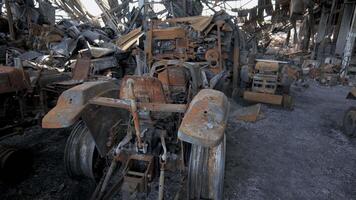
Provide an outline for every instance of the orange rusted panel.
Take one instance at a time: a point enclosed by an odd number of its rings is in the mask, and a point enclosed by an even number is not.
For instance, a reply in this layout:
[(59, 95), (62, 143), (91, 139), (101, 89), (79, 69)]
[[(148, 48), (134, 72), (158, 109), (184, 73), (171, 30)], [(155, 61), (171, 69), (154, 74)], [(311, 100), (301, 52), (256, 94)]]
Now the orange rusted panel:
[(119, 97), (120, 95), (120, 99), (130, 99), (130, 95), (129, 86), (127, 82), (128, 79), (132, 79), (134, 82), (134, 96), (136, 97), (136, 101), (141, 102), (163, 103), (167, 102), (166, 101), (165, 95), (163, 89), (162, 84), (159, 79), (153, 77), (128, 75), (124, 77), (121, 83), (120, 92)]
[(174, 18), (165, 20), (165, 22), (180, 23), (187, 23), (191, 25), (194, 30), (202, 32), (203, 31), (210, 25), (213, 19), (213, 16), (194, 16), (192, 17)]
[(260, 61), (256, 63), (255, 69), (261, 71), (271, 71), (275, 72), (279, 70), (279, 64), (275, 62), (264, 62)]
[(176, 27), (172, 27), (174, 28), (158, 29), (154, 29), (153, 32), (153, 38), (156, 40), (167, 40), (179, 38), (185, 38), (186, 34), (186, 33), (185, 29)]
[(179, 66), (166, 66), (168, 67), (158, 74), (158, 78), (162, 83), (164, 90), (168, 100), (169, 99), (171, 100), (175, 98), (172, 95), (179, 93), (185, 93), (187, 89), (188, 79), (188, 77), (186, 73), (186, 68)]
[(140, 37), (144, 34), (141, 27), (140, 27), (133, 30), (127, 34), (122, 36), (118, 39), (116, 43), (121, 50), (126, 51), (135, 44), (136, 44)]
[(226, 127), (228, 115), (229, 103), (226, 96), (221, 92), (216, 90), (208, 89), (203, 89), (195, 96), (190, 105), (183, 119), (180, 127), (178, 133), (178, 137), (182, 140), (190, 143), (207, 147), (215, 146), (219, 144), (224, 137), (224, 132)]
[(282, 105), (283, 96), (279, 95), (272, 94), (262, 93), (255, 92), (245, 91), (243, 97), (244, 99), (249, 101), (256, 102), (264, 103), (276, 105)]
[(187, 79), (185, 71), (186, 69), (183, 67), (168, 67), (168, 68), (164, 70), (158, 74), (158, 79), (161, 81), (164, 86), (186, 86), (188, 80)]
[(94, 98), (94, 97), (108, 94), (112, 91), (117, 91), (118, 87), (114, 83), (105, 81), (99, 81), (95, 82), (87, 82), (67, 90), (61, 94), (59, 98), (55, 107), (46, 114), (42, 120), (42, 128), (63, 128), (68, 127), (74, 124), (80, 117), (81, 113), (89, 103), (90, 99)]
[(12, 67), (0, 66), (0, 93), (3, 93), (14, 92), (26, 89), (30, 89), (30, 81), (29, 77), (27, 73), (21, 69), (19, 69)]

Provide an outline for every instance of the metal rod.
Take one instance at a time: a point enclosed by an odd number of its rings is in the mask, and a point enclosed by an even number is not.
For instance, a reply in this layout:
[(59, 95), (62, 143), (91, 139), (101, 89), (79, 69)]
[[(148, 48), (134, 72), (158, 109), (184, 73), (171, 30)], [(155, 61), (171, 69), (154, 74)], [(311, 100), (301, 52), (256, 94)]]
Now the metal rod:
[(113, 159), (107, 173), (106, 174), (106, 175), (101, 188), (99, 194), (98, 198), (96, 199), (101, 199), (103, 196), (109, 181), (113, 173), (117, 166), (117, 161), (114, 159)]
[(167, 150), (165, 142), (164, 134), (162, 132), (161, 137), (161, 141), (163, 149), (163, 153), (161, 157), (160, 164), (161, 164), (160, 171), (159, 188), (159, 193), (158, 200), (163, 200), (164, 194), (164, 184), (165, 170), (165, 166), (167, 158)]
[[(137, 109), (140, 110), (150, 111), (159, 112), (168, 112), (181, 113), (185, 113), (187, 109), (188, 106), (185, 104), (174, 104), (154, 103), (144, 103), (136, 102)], [(98, 105), (102, 106), (118, 108), (129, 110), (131, 109), (131, 104), (130, 100), (126, 100), (110, 98), (102, 97), (96, 97), (89, 101), (90, 104)]]

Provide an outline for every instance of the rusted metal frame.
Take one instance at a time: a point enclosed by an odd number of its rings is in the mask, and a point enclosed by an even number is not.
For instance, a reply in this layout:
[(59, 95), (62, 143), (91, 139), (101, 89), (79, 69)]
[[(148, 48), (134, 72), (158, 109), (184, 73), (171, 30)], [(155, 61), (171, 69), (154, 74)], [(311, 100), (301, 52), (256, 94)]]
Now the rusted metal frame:
[(235, 29), (234, 38), (234, 43), (233, 60), (233, 92), (238, 86), (239, 73), (240, 61), (240, 52), (239, 43), (238, 39), (239, 39), (237, 31)]
[(163, 200), (164, 198), (164, 183), (166, 166), (167, 156), (167, 149), (166, 145), (165, 140), (166, 131), (165, 131), (161, 134), (160, 139), (161, 137), (161, 142), (163, 149), (163, 153), (160, 157), (160, 169), (159, 186), (159, 200)]
[[(137, 108), (139, 110), (149, 111), (156, 112), (164, 112), (181, 113), (185, 113), (187, 106), (186, 104), (173, 104), (153, 103), (144, 103), (136, 102)], [(116, 99), (112, 98), (100, 97), (95, 97), (89, 101), (90, 104), (103, 106), (110, 107), (119, 108), (129, 110), (131, 109), (131, 105), (129, 100)]]
[[(154, 39), (155, 40), (168, 40), (181, 39), (185, 39), (186, 35), (186, 33), (185, 29), (174, 27), (176, 28), (162, 29), (154, 29), (154, 25), (153, 27), (154, 22), (151, 23), (151, 28), (147, 33), (146, 45), (145, 52), (146, 53), (148, 66), (152, 66), (151, 65), (153, 61), (152, 47)], [(174, 54), (172, 54), (171, 56), (173, 59)], [(184, 56), (187, 57), (187, 56), (188, 55)]]
[(153, 58), (152, 52), (152, 48), (153, 32), (153, 26), (151, 23), (151, 29), (148, 31), (147, 32), (145, 50), (146, 57), (146, 61), (148, 68), (150, 68), (152, 63), (152, 56)]
[[(148, 190), (148, 182), (152, 181), (153, 177), (153, 171), (154, 165), (153, 156), (151, 155), (147, 155), (137, 154), (135, 155), (131, 155), (126, 164), (126, 166), (124, 172), (125, 172), (124, 179), (124, 184), (126, 183), (133, 186), (137, 186), (136, 189), (140, 192), (147, 192)], [(147, 163), (145, 167), (145, 168), (144, 172), (141, 172), (135, 171), (135, 161), (139, 161)], [(129, 189), (131, 188), (126, 188)]]
[(219, 67), (221, 71), (223, 70), (222, 61), (222, 49), (221, 44), (222, 46), (221, 35), (221, 31), (222, 23), (216, 23), (217, 29), (218, 44), (219, 58)]

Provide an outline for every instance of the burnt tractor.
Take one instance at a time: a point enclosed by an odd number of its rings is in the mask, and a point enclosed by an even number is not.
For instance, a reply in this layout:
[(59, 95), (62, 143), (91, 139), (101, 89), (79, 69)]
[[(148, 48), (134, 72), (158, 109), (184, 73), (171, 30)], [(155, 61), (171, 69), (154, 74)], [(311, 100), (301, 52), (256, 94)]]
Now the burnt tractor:
[(6, 66), (0, 66), (0, 132), (0, 136), (4, 136), (8, 134), (17, 133), (21, 133), (23, 128), (24, 127), (35, 124), (38, 122), (41, 116), (41, 108), (42, 106), (40, 96), (37, 88), (33, 87), (30, 74), (25, 70), (21, 68), (10, 67)]
[[(77, 180), (89, 179), (96, 183), (96, 188), (90, 199), (110, 199), (114, 197), (120, 197), (124, 199), (139, 199), (140, 195), (167, 199), (169, 195), (181, 199), (223, 199), (225, 152), (226, 141), (224, 132), (226, 127), (229, 105), (227, 98), (222, 92), (211, 89), (194, 90), (192, 74), (189, 69), (190, 64), (178, 61), (164, 61), (154, 64), (149, 73), (140, 76), (136, 75), (127, 75), (118, 83), (111, 81), (105, 81), (87, 82), (67, 90), (60, 96), (57, 104), (44, 118), (42, 124), (43, 128), (65, 128), (72, 127), (71, 135), (68, 139), (65, 150), (65, 164), (68, 175)], [(171, 181), (177, 179), (179, 187), (170, 187), (166, 180), (168, 176)]]
[[(343, 124), (344, 134), (349, 137), (355, 137), (356, 133), (356, 107), (350, 107), (345, 113), (343, 120)], [(345, 99), (356, 100), (356, 88), (354, 87), (353, 87)]]
[(269, 60), (256, 61), (255, 67), (243, 66), (241, 72), (241, 85), (243, 88), (243, 99), (252, 102), (257, 102), (275, 105), (280, 105), (288, 108), (292, 108), (292, 98), (289, 94), (291, 85), (297, 77), (297, 72), (291, 68), (284, 62)]
[[(148, 69), (155, 67), (156, 63), (180, 61), (185, 63), (191, 74), (197, 78), (193, 84), (197, 85), (201, 88), (212, 88), (231, 93), (232, 89), (237, 84), (232, 84), (230, 80), (237, 81), (237, 71), (239, 62), (240, 38), (238, 26), (234, 23), (232, 17), (223, 11), (219, 11), (213, 16), (200, 16), (177, 18), (162, 20), (151, 20), (149, 29), (145, 35), (145, 46), (144, 51)], [(138, 71), (146, 71), (144, 69)]]
[[(232, 68), (238, 66), (236, 59), (233, 60), (232, 51), (238, 47), (230, 42), (237, 37), (237, 31), (229, 16), (223, 12), (210, 17), (201, 16), (152, 21), (145, 35), (145, 46), (142, 58), (138, 52), (136, 75), (127, 75), (119, 81), (97, 81), (84, 83), (63, 92), (54, 108), (44, 118), (41, 125), (45, 128), (67, 128), (71, 127), (72, 131), (65, 148), (65, 165), (69, 176), (78, 180), (89, 179), (98, 184), (90, 199), (110, 199), (116, 196), (126, 199), (139, 199), (143, 195), (155, 196), (159, 199), (223, 199), (225, 152), (225, 132), (229, 103), (226, 96), (221, 92), (213, 89), (226, 81)], [(172, 187), (165, 180), (178, 181), (179, 187)]]
[(31, 89), (29, 75), (21, 69), (18, 69), (13, 67), (9, 67), (1, 66), (0, 69), (0, 91), (1, 99), (0, 97), (1, 104), (0, 102), (1, 108), (1, 117), (0, 126), (4, 128), (5, 127), (10, 124), (17, 123), (24, 121), (25, 115), (23, 108), (25, 104), (25, 95), (27, 91)]

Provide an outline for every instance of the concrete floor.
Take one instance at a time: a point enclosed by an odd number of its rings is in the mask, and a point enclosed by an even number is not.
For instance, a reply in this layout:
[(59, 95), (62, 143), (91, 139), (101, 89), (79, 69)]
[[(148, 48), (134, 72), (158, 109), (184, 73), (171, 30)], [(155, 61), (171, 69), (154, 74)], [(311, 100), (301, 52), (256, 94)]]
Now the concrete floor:
[(227, 153), (225, 183), (225, 199), (252, 199), (256, 200), (263, 199), (290, 199), (356, 199), (356, 144), (355, 139), (349, 139), (342, 134), (342, 121), (344, 113), (348, 107), (356, 103), (345, 99), (350, 88), (341, 86), (331, 87), (323, 87), (311, 82), (309, 88), (294, 87), (291, 95), (295, 97), (295, 110), (290, 111), (264, 106), (263, 111), (264, 119), (254, 123), (245, 123), (236, 120), (236, 110), (237, 106), (233, 106), (227, 133)]
[[(356, 103), (345, 99), (350, 88), (342, 86), (329, 87), (319, 86), (311, 81), (309, 88), (293, 87), (292, 94), (295, 98), (295, 109), (291, 111), (276, 107), (262, 106), (264, 118), (255, 123), (247, 123), (236, 120), (236, 114), (239, 105), (233, 105), (231, 111), (227, 134), (227, 151), (225, 185), (225, 199), (246, 199), (250, 200), (269, 199), (299, 199), (356, 199), (356, 139), (348, 139), (341, 132), (342, 117), (348, 107)], [(30, 149), (35, 154), (34, 170), (28, 179), (16, 186), (9, 186), (0, 183), (0, 199), (74, 199), (80, 199), (81, 194), (87, 193), (79, 188), (79, 184), (70, 180), (65, 174), (63, 163), (63, 150), (68, 133), (53, 130), (49, 131), (31, 127), (23, 136), (17, 136), (2, 142), (7, 144), (22, 142), (22, 146)]]

